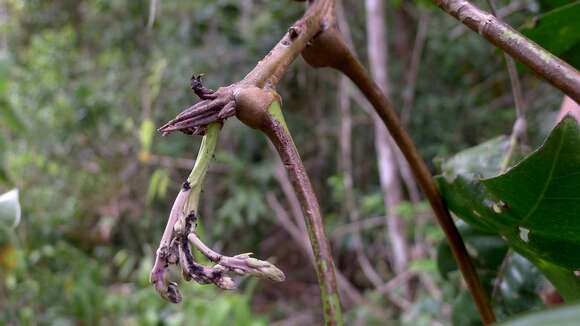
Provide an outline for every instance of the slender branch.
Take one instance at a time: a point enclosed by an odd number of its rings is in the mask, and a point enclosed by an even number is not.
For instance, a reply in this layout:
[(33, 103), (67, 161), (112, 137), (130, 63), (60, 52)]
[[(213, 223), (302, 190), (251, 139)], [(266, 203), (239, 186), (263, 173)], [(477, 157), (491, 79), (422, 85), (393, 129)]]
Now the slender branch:
[(353, 63), (349, 70), (344, 71), (361, 90), (373, 105), (375, 109), (391, 133), (393, 138), (406, 158), (414, 175), (430, 203), (451, 247), (466, 282), (477, 305), (484, 322), (488, 324), (494, 322), (495, 318), (488, 299), (473, 265), (466, 250), (465, 245), (456, 227), (446, 206), (441, 198), (427, 166), (418, 152), (410, 137), (402, 127), (390, 103), (377, 86), (370, 78), (360, 63), (353, 56)]
[[(338, 105), (340, 109), (341, 122), (339, 134), (340, 152), (340, 160), (343, 173), (343, 184), (345, 191), (344, 209), (351, 222), (355, 223), (360, 221), (360, 213), (355, 201), (352, 160), (352, 121), (349, 90), (350, 86), (348, 77), (342, 75), (339, 80), (338, 99)], [(372, 264), (365, 252), (360, 229), (356, 228), (353, 233), (353, 244), (356, 254), (357, 260), (366, 278), (376, 287), (383, 285), (383, 280)], [(344, 13), (342, 1), (338, 1), (336, 9), (337, 23), (341, 28), (344, 33), (347, 44), (352, 47), (351, 33)]]
[[(501, 171), (505, 171), (512, 160), (516, 148), (519, 141), (526, 138), (527, 123), (526, 122), (525, 107), (520, 80), (516, 67), (514, 59), (504, 52), (503, 53), (507, 68), (511, 86), (517, 117), (513, 127), (507, 152), (503, 161), (501, 164)], [(497, 11), (493, 0), (487, 0), (487, 2), (492, 14), (497, 17)]]
[(304, 16), (291, 26), (286, 34), (265, 57), (264, 59), (260, 60), (253, 70), (239, 83), (242, 85), (247, 85), (261, 87), (274, 87), (278, 82), (286, 71), (288, 67), (302, 51), (306, 47), (308, 42), (329, 22), (325, 20), (333, 19), (334, 0), (316, 0), (311, 2)]
[(417, 78), (424, 46), (426, 42), (430, 15), (428, 11), (422, 11), (418, 19), (417, 30), (408, 71), (406, 77), (406, 84), (403, 93), (403, 108), (401, 114), (401, 118), (403, 125), (407, 126), (410, 118), (410, 112), (414, 105)]
[(469, 28), (477, 32), (493, 44), (500, 48), (517, 60), (529, 67), (539, 75), (550, 83), (575, 100), (580, 103), (580, 72), (570, 65), (535, 43), (522, 35), (511, 27), (490, 14), (482, 10), (465, 0), (432, 0), (440, 8), (460, 21)]
[(460, 269), (474, 299), (484, 323), (489, 325), (495, 321), (495, 317), (486, 293), (481, 283), (461, 237), (445, 204), (440, 196), (436, 185), (426, 164), (418, 152), (412, 140), (402, 126), (390, 102), (382, 92), (378, 85), (370, 78), (367, 71), (351, 52), (343, 40), (340, 33), (335, 27), (322, 32), (303, 53), (304, 59), (315, 67), (331, 67), (341, 71), (353, 81), (371, 103), (406, 158), (414, 175), (430, 203), (437, 219), (445, 234)]
[(321, 287), (321, 296), (326, 325), (342, 325), (342, 316), (336, 280), (335, 269), (329, 242), (326, 236), (319, 205), (311, 184), (283, 117), (279, 102), (274, 100), (268, 107), (268, 112), (264, 117), (262, 129), (275, 146), (287, 171), (305, 213), (306, 224), (315, 260), (315, 267)]

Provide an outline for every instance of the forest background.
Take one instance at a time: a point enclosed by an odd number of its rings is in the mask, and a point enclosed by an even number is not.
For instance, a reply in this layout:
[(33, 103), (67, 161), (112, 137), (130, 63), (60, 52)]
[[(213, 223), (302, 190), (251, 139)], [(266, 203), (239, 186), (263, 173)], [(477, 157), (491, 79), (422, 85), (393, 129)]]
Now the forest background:
[[(21, 210), (18, 226), (4, 220), (0, 232), (0, 323), (77, 324), (179, 325), (190, 321), (202, 325), (312, 324), (322, 321), (317, 281), (305, 244), (301, 211), (280, 162), (265, 138), (233, 119), (226, 121), (202, 196), (199, 234), (213, 247), (228, 253), (250, 252), (274, 262), (287, 274), (284, 284), (243, 278), (238, 291), (224, 292), (211, 287), (186, 284), (183, 303), (175, 306), (159, 298), (148, 282), (155, 251), (173, 198), (192, 166), (201, 138), (179, 135), (161, 136), (155, 129), (195, 100), (188, 83), (192, 73), (203, 73), (206, 86), (213, 88), (241, 79), (303, 13), (304, 5), (288, 0), (144, 1), (0, 0), (0, 194), (18, 188)], [(444, 237), (396, 148), (382, 134), (371, 108), (351, 84), (331, 70), (312, 70), (300, 57), (279, 85), (287, 121), (319, 198), (338, 271), (346, 279), (345, 318), (348, 324), (380, 324), (395, 319), (407, 325), (478, 324), (479, 317), (456, 272), (441, 259)], [(385, 1), (386, 88), (406, 127), (435, 175), (441, 171), (441, 163), (456, 153), (502, 135), (509, 136), (517, 116), (504, 56), (486, 41), (426, 1)], [(564, 97), (560, 92), (522, 67), (518, 67), (527, 119), (526, 149), (537, 148), (555, 125)], [(520, 265), (506, 271), (525, 274), (519, 287), (501, 286), (495, 302), (503, 307), (500, 318), (554, 303), (554, 289), (523, 257)], [(369, 67), (369, 20), (365, 1), (343, 0), (339, 16), (360, 59)], [(556, 1), (497, 1), (498, 15), (514, 27), (525, 30), (538, 15), (562, 5)], [(389, 171), (397, 177), (384, 179)]]

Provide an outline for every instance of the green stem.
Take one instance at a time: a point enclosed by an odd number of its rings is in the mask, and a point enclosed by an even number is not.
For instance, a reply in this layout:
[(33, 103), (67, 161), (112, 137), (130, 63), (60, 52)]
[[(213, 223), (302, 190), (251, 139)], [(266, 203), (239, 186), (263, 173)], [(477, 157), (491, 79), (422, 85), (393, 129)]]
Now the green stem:
[(340, 301), (336, 281), (335, 268), (331, 252), (330, 244), (326, 236), (319, 204), (298, 152), (284, 118), (279, 101), (274, 101), (268, 108), (268, 117), (264, 131), (275, 146), (291, 180), (302, 207), (315, 261), (315, 267), (320, 286), (324, 317), (326, 325), (343, 325)]
[(214, 155), (221, 127), (221, 123), (212, 123), (208, 125), (206, 134), (203, 138), (194, 166), (187, 180), (191, 188), (186, 204), (184, 206), (184, 212), (189, 212), (193, 211), (197, 213), (199, 199), (203, 184), (204, 179), (209, 167), (209, 165)]

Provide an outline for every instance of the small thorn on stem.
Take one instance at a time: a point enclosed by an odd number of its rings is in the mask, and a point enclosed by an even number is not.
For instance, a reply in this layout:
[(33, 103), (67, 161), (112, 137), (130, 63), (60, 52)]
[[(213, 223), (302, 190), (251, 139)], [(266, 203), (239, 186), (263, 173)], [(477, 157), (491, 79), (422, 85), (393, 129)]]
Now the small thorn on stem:
[(191, 78), (191, 88), (199, 98), (203, 100), (210, 99), (215, 99), (214, 93), (216, 93), (214, 91), (204, 86), (201, 79), (204, 75), (203, 74), (197, 75), (197, 77), (194, 73)]

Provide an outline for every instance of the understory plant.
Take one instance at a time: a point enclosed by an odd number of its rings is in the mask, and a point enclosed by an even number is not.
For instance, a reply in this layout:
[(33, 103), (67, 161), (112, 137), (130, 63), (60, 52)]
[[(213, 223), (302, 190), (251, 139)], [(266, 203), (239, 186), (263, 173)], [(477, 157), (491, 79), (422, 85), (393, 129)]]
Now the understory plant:
[[(251, 275), (283, 282), (284, 274), (271, 263), (243, 254), (228, 256), (217, 253), (204, 244), (196, 232), (196, 222), (200, 217), (198, 209), (204, 178), (215, 149), (219, 133), (225, 120), (234, 116), (246, 125), (263, 133), (275, 147), (302, 207), (320, 287), (323, 313), (326, 325), (341, 325), (343, 321), (335, 268), (318, 201), (282, 112), (282, 99), (275, 89), (291, 63), (300, 55), (314, 68), (333, 68), (350, 79), (372, 105), (406, 159), (416, 180), (430, 204), (446, 237), (448, 249), (457, 263), (484, 324), (494, 323), (496, 319), (486, 287), (480, 280), (477, 269), (469, 255), (462, 237), (447, 207), (451, 208), (462, 218), (489, 232), (505, 237), (509, 245), (536, 264), (563, 293), (565, 299), (575, 299), (579, 292), (569, 284), (577, 284), (571, 277), (578, 261), (563, 259), (553, 250), (545, 252), (544, 245), (555, 246), (554, 234), (565, 231), (555, 227), (543, 237), (534, 238), (544, 232), (535, 228), (544, 210), (557, 209), (546, 204), (547, 195), (558, 191), (551, 188), (553, 178), (564, 178), (575, 175), (577, 155), (559, 158), (559, 153), (569, 153), (578, 147), (578, 127), (569, 119), (565, 119), (548, 140), (544, 148), (501, 176), (466, 184), (462, 178), (438, 180), (443, 198), (430, 171), (398, 117), (391, 103), (349, 47), (338, 29), (335, 0), (308, 0), (304, 16), (294, 23), (269, 53), (241, 80), (214, 90), (204, 87), (199, 76), (192, 77), (192, 89), (201, 100), (158, 129), (164, 134), (180, 131), (188, 135), (203, 135), (202, 146), (189, 178), (184, 182), (173, 206), (156, 255), (155, 264), (151, 273), (151, 282), (162, 297), (177, 304), (182, 299), (176, 282), (170, 281), (168, 270), (171, 265), (179, 266), (185, 281), (193, 280), (201, 284), (212, 284), (227, 290), (237, 287), (232, 275)], [(435, 4), (517, 60), (576, 101), (580, 103), (580, 73), (574, 68), (527, 38), (489, 13), (482, 10), (465, 0), (434, 0)], [(513, 153), (517, 139), (524, 129), (524, 117), (518, 113), (509, 153)], [(196, 261), (191, 251), (191, 245), (213, 262), (215, 266), (204, 266)], [(544, 183), (525, 185), (525, 176), (534, 173), (545, 174)], [(552, 155), (552, 166), (535, 167), (535, 161), (545, 162), (543, 155)], [(512, 160), (510, 154), (495, 172), (503, 173)], [(530, 201), (513, 189), (528, 186)], [(557, 244), (576, 249), (578, 244), (574, 238)], [(513, 62), (507, 59), (514, 83), (517, 79)], [(493, 214), (503, 214), (506, 221), (498, 222)], [(528, 247), (535, 241), (540, 241), (537, 247)], [(479, 202), (488, 203), (479, 207), (472, 207)]]

